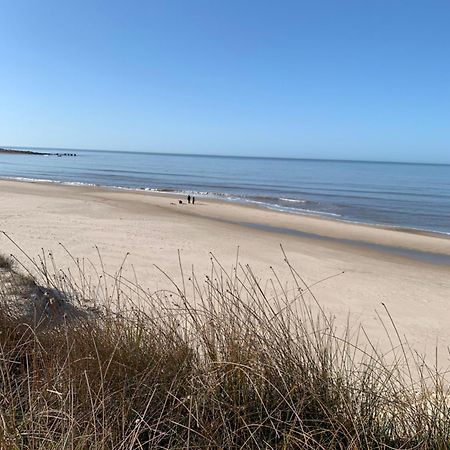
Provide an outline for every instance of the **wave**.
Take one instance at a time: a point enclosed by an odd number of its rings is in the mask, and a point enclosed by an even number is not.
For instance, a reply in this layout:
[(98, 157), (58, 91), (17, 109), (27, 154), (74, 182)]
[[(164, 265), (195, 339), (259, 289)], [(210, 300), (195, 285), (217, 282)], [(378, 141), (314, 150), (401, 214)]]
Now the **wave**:
[[(262, 198), (260, 197), (246, 197), (242, 196), (233, 198), (234, 201), (260, 205), (265, 208), (274, 210), (282, 212), (286, 212), (299, 214), (314, 215), (328, 216), (335, 217), (343, 217), (339, 214), (321, 210), (310, 209), (299, 207), (292, 207), (286, 206), (279, 204), (278, 200), (282, 200), (283, 199), (272, 197), (264, 197), (273, 201), (269, 202), (260, 200), (256, 200), (256, 198)], [(303, 204), (307, 203), (316, 204), (319, 206), (319, 203), (313, 202), (308, 202), (305, 200), (297, 202)]]
[(306, 203), (307, 201), (302, 199), (298, 199), (284, 198), (280, 198), (278, 199), (285, 202), (300, 203)]
[(325, 216), (338, 217), (342, 217), (342, 215), (335, 213), (328, 212), (319, 210), (314, 210), (302, 208), (296, 208), (288, 207), (277, 205), (267, 205), (267, 208), (270, 209), (276, 210), (282, 212), (286, 212), (299, 214), (310, 215)]
[(67, 181), (48, 179), (41, 178), (25, 177), (12, 177), (2, 176), (1, 179), (6, 180), (26, 182), (33, 183), (48, 183), (65, 185), (76, 186), (84, 186), (99, 187), (99, 184), (84, 182), (71, 181)]

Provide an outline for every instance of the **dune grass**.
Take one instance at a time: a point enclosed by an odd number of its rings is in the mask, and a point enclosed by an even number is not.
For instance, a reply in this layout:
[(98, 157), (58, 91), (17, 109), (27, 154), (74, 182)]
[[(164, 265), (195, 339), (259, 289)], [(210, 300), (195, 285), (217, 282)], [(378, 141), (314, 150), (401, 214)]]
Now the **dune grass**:
[[(86, 278), (82, 263), (74, 259), (79, 270), (76, 275), (59, 270), (47, 254), (34, 264), (34, 279), (4, 264), (0, 301), (0, 449), (6, 449), (233, 449), (237, 448), (274, 449), (371, 449), (398, 448), (447, 449), (450, 444), (450, 414), (444, 375), (429, 367), (398, 339), (386, 358), (372, 346), (362, 331), (351, 333), (351, 326), (337, 334), (333, 319), (321, 309), (312, 292), (286, 260), (292, 279), (289, 287), (279, 283), (275, 272), (272, 281), (262, 284), (249, 267), (238, 265), (229, 273), (213, 258), (209, 275), (203, 279), (181, 273), (181, 283), (173, 285), (173, 290), (149, 294), (122, 276), (122, 269), (110, 276), (101, 269), (96, 284)], [(24, 298), (32, 299), (31, 310), (23, 302)]]

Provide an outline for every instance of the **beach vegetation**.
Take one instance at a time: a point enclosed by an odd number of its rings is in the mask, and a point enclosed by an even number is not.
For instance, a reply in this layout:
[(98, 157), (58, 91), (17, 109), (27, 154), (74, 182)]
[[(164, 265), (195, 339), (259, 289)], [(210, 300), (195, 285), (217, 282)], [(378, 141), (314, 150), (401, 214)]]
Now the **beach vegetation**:
[(392, 348), (383, 352), (374, 346), (362, 328), (349, 325), (339, 332), (333, 318), (322, 309), (313, 292), (286, 259), (286, 266), (292, 282), (287, 287), (274, 271), (272, 280), (262, 283), (249, 266), (237, 264), (230, 273), (212, 256), (210, 274), (199, 279), (195, 274), (180, 273), (180, 282), (173, 281), (173, 289), (150, 294), (123, 276), (122, 269), (111, 275), (101, 269), (95, 282), (86, 278), (82, 263), (74, 257), (80, 271), (76, 275), (59, 269), (51, 255), (44, 255), (24, 276), (10, 265), (0, 280), (0, 448), (5, 450), (28, 449), (233, 449), (237, 448), (274, 449), (445, 449), (450, 445), (450, 413), (445, 375), (429, 365), (400, 339), (386, 309), (385, 327), (392, 332)]

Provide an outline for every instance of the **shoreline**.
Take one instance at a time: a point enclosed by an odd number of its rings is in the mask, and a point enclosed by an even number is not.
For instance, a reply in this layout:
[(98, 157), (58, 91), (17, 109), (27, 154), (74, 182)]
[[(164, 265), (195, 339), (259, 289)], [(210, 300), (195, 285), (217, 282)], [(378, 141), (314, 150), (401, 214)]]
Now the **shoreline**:
[(94, 183), (90, 183), (40, 179), (13, 177), (0, 177), (0, 181), (37, 184), (41, 184), (50, 186), (54, 185), (78, 187), (88, 187), (102, 189), (109, 191), (124, 191), (140, 193), (144, 192), (150, 195), (164, 195), (173, 197), (178, 196), (185, 198), (188, 194), (197, 196), (197, 200), (217, 202), (219, 203), (240, 205), (240, 206), (289, 215), (316, 219), (377, 229), (398, 232), (441, 238), (450, 240), (450, 232), (432, 230), (381, 223), (372, 223), (345, 218), (333, 217), (325, 213), (317, 212), (306, 212), (300, 209), (296, 210), (288, 210), (267, 205), (259, 205), (254, 202), (238, 197), (235, 199), (229, 199), (222, 193), (189, 191), (179, 191), (167, 188), (150, 188), (100, 185)]
[[(321, 305), (336, 318), (339, 326), (345, 326), (349, 314), (382, 346), (387, 343), (384, 329), (376, 312), (383, 315), (382, 303), (386, 304), (401, 334), (407, 334), (413, 347), (423, 351), (434, 347), (438, 341), (444, 343), (450, 342), (448, 299), (450, 291), (450, 265), (412, 257), (418, 252), (443, 255), (444, 259), (450, 258), (450, 238), (345, 223), (333, 220), (284, 213), (213, 199), (198, 198), (195, 204), (178, 204), (176, 195), (165, 193), (36, 182), (6, 181), (0, 182), (0, 228), (34, 260), (52, 257), (56, 266), (78, 273), (73, 261), (78, 259), (93, 280), (103, 266), (108, 273), (115, 274), (120, 267), (124, 278), (137, 281), (147, 293), (173, 288), (173, 284), (158, 268), (162, 269), (175, 283), (181, 283), (180, 264), (187, 278), (211, 276), (211, 266), (216, 259), (229, 271), (238, 264), (249, 265), (255, 275), (268, 289), (275, 272), (282, 286), (290, 286), (292, 279), (280, 246), (286, 251), (290, 264), (300, 273), (307, 286), (314, 286), (314, 293)], [(14, 244), (2, 235), (0, 253), (13, 255), (26, 265), (30, 262)], [(396, 254), (391, 248), (407, 249), (406, 254)]]

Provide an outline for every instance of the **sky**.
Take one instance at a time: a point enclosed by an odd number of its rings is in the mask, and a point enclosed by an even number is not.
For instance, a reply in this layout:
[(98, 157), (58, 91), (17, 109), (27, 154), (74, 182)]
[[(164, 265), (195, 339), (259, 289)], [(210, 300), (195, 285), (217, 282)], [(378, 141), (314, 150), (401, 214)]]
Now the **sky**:
[(276, 1), (254, 0), (152, 0), (106, 1), (0, 0), (0, 145), (233, 155), (400, 161), (450, 163), (450, 2), (429, 0), (340, 0)]

